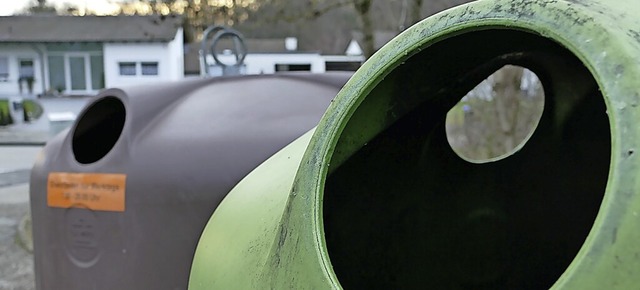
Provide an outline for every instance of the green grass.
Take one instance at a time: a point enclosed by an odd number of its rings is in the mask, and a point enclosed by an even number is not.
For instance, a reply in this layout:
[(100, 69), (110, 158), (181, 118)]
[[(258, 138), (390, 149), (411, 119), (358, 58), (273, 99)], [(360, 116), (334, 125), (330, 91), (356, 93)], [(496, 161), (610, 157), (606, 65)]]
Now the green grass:
[[(22, 104), (23, 106), (23, 115), (24, 121), (29, 122), (34, 121), (40, 118), (43, 114), (43, 109), (41, 105), (35, 100), (25, 99)], [(6, 99), (0, 99), (0, 126), (13, 125), (14, 121), (10, 113), (10, 109), (11, 103)]]
[(38, 102), (34, 100), (27, 99), (23, 101), (24, 115), (24, 120), (28, 122), (34, 121), (38, 119), (42, 116), (43, 112), (43, 108), (42, 107)]
[(13, 124), (13, 120), (10, 114), (9, 107), (9, 101), (5, 99), (0, 99), (0, 126), (4, 126), (6, 125)]

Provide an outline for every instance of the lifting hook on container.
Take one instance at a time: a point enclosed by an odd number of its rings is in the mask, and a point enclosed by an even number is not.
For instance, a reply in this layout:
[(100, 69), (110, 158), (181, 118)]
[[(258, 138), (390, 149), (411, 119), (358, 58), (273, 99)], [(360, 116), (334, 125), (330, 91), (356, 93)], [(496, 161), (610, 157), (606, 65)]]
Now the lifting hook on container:
[[(244, 60), (247, 54), (247, 48), (242, 34), (234, 29), (227, 27), (218, 25), (214, 25), (207, 28), (203, 33), (203, 40), (201, 44), (200, 57), (201, 75), (206, 76), (233, 75), (241, 75), (244, 67)], [(224, 63), (221, 59), (216, 48), (219, 42), (226, 38), (230, 38), (233, 42), (233, 48), (231, 51), (235, 57), (235, 63), (231, 64)], [(210, 64), (207, 57), (210, 53), (215, 63)], [(211, 42), (209, 40), (212, 35)]]

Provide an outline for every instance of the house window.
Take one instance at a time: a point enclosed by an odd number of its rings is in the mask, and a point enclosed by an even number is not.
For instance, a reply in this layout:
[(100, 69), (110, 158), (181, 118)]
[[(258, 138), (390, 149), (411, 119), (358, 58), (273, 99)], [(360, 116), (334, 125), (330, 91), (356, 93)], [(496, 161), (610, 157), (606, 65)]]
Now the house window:
[(0, 57), (0, 81), (7, 81), (9, 77), (9, 64), (8, 57)]
[(60, 55), (50, 55), (48, 58), (48, 69), (50, 89), (53, 91), (60, 93), (66, 91), (67, 87), (66, 76), (66, 71), (69, 70), (65, 68), (66, 61), (64, 56)]
[(142, 62), (141, 65), (141, 71), (142, 75), (153, 76), (159, 75), (158, 74), (158, 62)]
[(105, 79), (104, 74), (103, 55), (91, 55), (90, 58), (91, 83), (92, 89), (96, 90), (97, 89), (101, 89), (105, 87)]
[(33, 79), (35, 75), (34, 70), (34, 61), (31, 59), (22, 59), (20, 60), (19, 61), (19, 78), (22, 79), (26, 79), (30, 78)]
[[(54, 52), (49, 54), (47, 61), (47, 71), (49, 84), (48, 93), (58, 92), (59, 93), (90, 93), (96, 90), (104, 88), (104, 65), (103, 54), (96, 52)], [(24, 68), (20, 70), (20, 74), (24, 76), (28, 75), (31, 70), (30, 66), (37, 68), (37, 63), (32, 59), (23, 59), (28, 61), (20, 64)]]
[(134, 62), (120, 62), (119, 65), (119, 74), (123, 76), (135, 76), (136, 74), (136, 63)]
[(68, 58), (69, 73), (70, 85), (71, 90), (78, 91), (84, 91), (88, 89), (88, 85), (87, 80), (90, 76), (87, 76), (87, 55), (82, 55), (72, 56), (71, 54)]
[(326, 71), (356, 71), (362, 64), (362, 62), (358, 61), (327, 61), (325, 64)]
[(275, 66), (275, 70), (276, 72), (285, 71), (311, 71), (311, 64), (276, 64)]

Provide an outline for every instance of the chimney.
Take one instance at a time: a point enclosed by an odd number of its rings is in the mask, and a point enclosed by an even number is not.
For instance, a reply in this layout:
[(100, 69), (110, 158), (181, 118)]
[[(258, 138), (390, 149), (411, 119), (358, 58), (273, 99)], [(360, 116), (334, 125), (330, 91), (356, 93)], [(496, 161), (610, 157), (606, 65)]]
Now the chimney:
[(296, 37), (288, 37), (286, 38), (285, 39), (285, 49), (288, 51), (296, 51), (297, 49), (297, 44), (298, 42)]

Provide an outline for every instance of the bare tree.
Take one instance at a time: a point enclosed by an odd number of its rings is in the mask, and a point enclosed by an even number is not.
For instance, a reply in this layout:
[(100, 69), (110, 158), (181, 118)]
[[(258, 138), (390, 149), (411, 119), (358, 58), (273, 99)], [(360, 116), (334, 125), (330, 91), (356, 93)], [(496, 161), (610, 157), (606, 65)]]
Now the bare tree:
[(204, 29), (213, 24), (232, 26), (250, 37), (278, 37), (295, 36), (300, 39), (300, 47), (332, 53), (344, 51), (356, 32), (362, 37), (356, 37), (367, 57), (374, 53), (380, 46), (381, 39), (376, 39), (379, 30), (386, 34), (397, 33), (412, 24), (421, 20), (423, 16), (432, 14), (442, 9), (471, 0), (397, 0), (393, 1), (383, 0), (117, 0), (120, 4), (120, 12), (126, 14), (181, 14), (184, 18), (185, 40), (189, 42), (198, 39)]
[(38, 1), (33, 1), (19, 12), (19, 14), (27, 14), (31, 15), (36, 14), (45, 14), (68, 15), (75, 15), (73, 16), (81, 15), (85, 15), (94, 14), (94, 12), (86, 9), (82, 11), (76, 6), (68, 3), (64, 3), (61, 7), (57, 7), (51, 4), (46, 0), (36, 0)]
[(473, 160), (486, 160), (512, 153), (521, 144), (527, 139), (535, 128), (542, 114), (544, 103), (544, 92), (540, 81), (534, 73), (521, 67), (506, 66), (493, 74), (470, 92), (449, 113), (447, 117), (447, 133), (451, 146), (458, 154)]
[(410, 24), (414, 24), (422, 20), (422, 14), (423, 0), (413, 0), (412, 3), (411, 11)]
[(161, 15), (174, 14), (184, 15), (185, 21), (185, 37), (188, 42), (197, 39), (208, 26), (213, 25), (225, 25), (232, 26), (243, 22), (247, 20), (251, 11), (256, 10), (259, 6), (259, 2), (250, 0), (148, 0), (121, 0), (118, 2), (119, 8), (119, 13), (130, 15), (163, 14)]
[(352, 4), (356, 11), (362, 24), (363, 42), (363, 51), (366, 58), (370, 57), (375, 51), (375, 45), (374, 30), (372, 22), (371, 15), (372, 0), (354, 0)]
[(312, 21), (319, 18), (330, 16), (332, 11), (339, 9), (348, 8), (352, 11), (353, 15), (358, 21), (357, 26), (351, 28), (359, 31), (362, 35), (361, 44), (364, 53), (367, 57), (373, 54), (378, 47), (375, 37), (378, 30), (385, 31), (394, 31), (398, 32), (409, 26), (418, 22), (426, 16), (456, 5), (473, 0), (433, 0), (429, 1), (419, 0), (403, 0), (399, 1), (377, 0), (309, 0), (305, 1), (295, 0), (260, 0), (262, 7), (271, 6), (273, 11), (278, 11), (267, 18), (265, 22), (274, 23), (279, 21), (296, 22)]
[(23, 10), (27, 14), (56, 14), (57, 12), (55, 6), (48, 4), (46, 0), (39, 0), (35, 1), (31, 1), (33, 2)]

